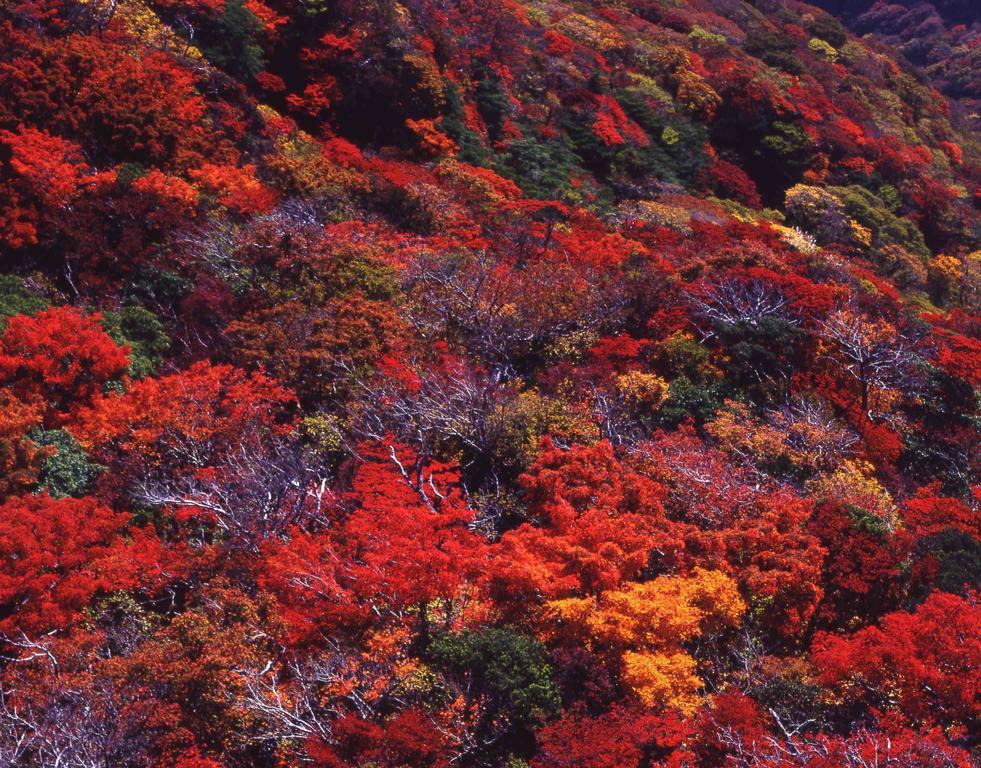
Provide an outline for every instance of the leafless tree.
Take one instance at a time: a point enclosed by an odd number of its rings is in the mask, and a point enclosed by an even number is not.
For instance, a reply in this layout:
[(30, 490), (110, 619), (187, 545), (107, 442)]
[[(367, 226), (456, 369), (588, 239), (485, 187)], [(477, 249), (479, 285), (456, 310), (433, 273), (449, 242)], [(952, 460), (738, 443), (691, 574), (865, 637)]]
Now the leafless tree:
[(790, 447), (806, 453), (814, 466), (824, 469), (834, 469), (844, 457), (850, 456), (859, 439), (858, 435), (835, 417), (827, 403), (816, 399), (806, 399), (800, 398), (767, 414), (767, 419), (771, 425), (785, 433)]
[(218, 526), (233, 542), (254, 550), (263, 539), (282, 534), (291, 526), (322, 519), (331, 497), (328, 474), (318, 459), (295, 440), (275, 440), (270, 443), (244, 438), (205, 470), (168, 477), (141, 476), (135, 493), (143, 502), (156, 506), (196, 508), (212, 515)]
[(744, 280), (731, 277), (723, 277), (692, 296), (692, 301), (701, 315), (713, 322), (729, 325), (747, 325), (755, 327), (766, 319), (778, 319), (793, 325), (800, 325), (800, 317), (794, 310), (788, 297), (774, 285), (761, 279)]
[(251, 724), (245, 738), (256, 742), (273, 743), (281, 747), (315, 738), (332, 744), (332, 724), (339, 717), (352, 710), (365, 720), (375, 718), (382, 705), (406, 706), (406, 702), (396, 693), (398, 681), (388, 684), (379, 693), (377, 681), (383, 679), (390, 680), (392, 675), (391, 665), (385, 660), (371, 659), (349, 651), (336, 641), (327, 640), (325, 648), (316, 655), (306, 658), (293, 658), (281, 663), (270, 658), (262, 667), (241, 667), (235, 673), (241, 685), (234, 705), (252, 714)]
[(704, 525), (712, 527), (722, 524), (726, 517), (726, 509), (750, 510), (765, 490), (769, 479), (761, 474), (753, 471), (751, 466), (725, 462), (703, 451), (694, 451), (663, 444), (644, 442), (631, 449), (635, 455), (663, 463), (678, 480), (671, 487), (668, 499), (673, 506)]
[(493, 448), (501, 427), (495, 416), (513, 394), (510, 388), (494, 381), (487, 375), (463, 363), (440, 369), (420, 366), (411, 369), (418, 383), (410, 387), (391, 377), (358, 380), (359, 396), (352, 412), (352, 422), (358, 437), (380, 441), (394, 439), (412, 448), (421, 462), (425, 463), (441, 449), (448, 447), (461, 450), (472, 462), (488, 455)]
[(324, 700), (323, 689), (338, 680), (338, 668), (344, 660), (328, 654), (308, 663), (294, 662), (283, 667), (270, 660), (261, 668), (240, 668), (235, 672), (242, 685), (242, 692), (236, 704), (252, 714), (255, 724), (247, 737), (254, 741), (281, 743), (292, 741), (303, 741), (311, 737), (318, 737), (328, 744), (331, 738), (331, 721), (340, 714), (340, 710)]
[(525, 362), (547, 356), (549, 348), (561, 339), (582, 336), (611, 321), (619, 305), (612, 292), (604, 290), (602, 276), (558, 263), (535, 262), (520, 268), (503, 265), (486, 252), (464, 255), (423, 253), (406, 271), (405, 289), (410, 298), (408, 313), (410, 321), (424, 338), (454, 338), (487, 367), (493, 380), (505, 381), (515, 377)]
[(819, 323), (819, 335), (831, 345), (827, 357), (856, 381), (860, 388), (861, 410), (872, 419), (873, 415), (870, 411), (870, 393), (875, 388), (901, 388), (914, 383), (914, 373), (920, 358), (917, 352), (917, 339), (914, 334), (902, 332), (886, 322), (868, 318), (865, 314), (852, 308), (844, 308), (831, 313)]
[[(46, 641), (22, 639), (7, 643), (17, 649), (17, 656), (8, 659), (0, 695), (0, 765), (18, 768), (143, 768), (152, 764), (152, 728), (148, 728), (155, 706), (152, 702), (139, 700), (135, 690), (124, 690), (113, 681), (98, 675), (65, 675)], [(21, 673), (26, 667), (31, 667), (31, 675)]]
[(761, 741), (748, 743), (733, 728), (725, 727), (718, 731), (719, 738), (729, 753), (729, 764), (735, 768), (803, 768), (814, 765), (835, 765), (844, 768), (955, 768), (960, 764), (939, 747), (925, 743), (913, 750), (897, 747), (887, 735), (863, 729), (852, 734), (848, 739), (840, 740), (809, 732), (814, 721), (804, 721), (794, 724), (785, 723), (772, 708), (770, 713), (779, 734), (765, 736)]

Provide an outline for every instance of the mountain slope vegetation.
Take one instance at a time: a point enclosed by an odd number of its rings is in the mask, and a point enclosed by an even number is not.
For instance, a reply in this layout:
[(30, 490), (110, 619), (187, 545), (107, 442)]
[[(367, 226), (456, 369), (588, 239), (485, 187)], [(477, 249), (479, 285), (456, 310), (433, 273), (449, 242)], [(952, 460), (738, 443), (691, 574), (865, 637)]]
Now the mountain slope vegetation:
[(978, 225), (981, 169), (973, 106), (976, 21), (964, 5), (821, 7), (784, 0), (11, 0), (0, 7), (0, 765), (16, 768), (449, 768), (866, 768), (966, 768), (978, 765), (981, 547), (977, 448), (981, 375)]

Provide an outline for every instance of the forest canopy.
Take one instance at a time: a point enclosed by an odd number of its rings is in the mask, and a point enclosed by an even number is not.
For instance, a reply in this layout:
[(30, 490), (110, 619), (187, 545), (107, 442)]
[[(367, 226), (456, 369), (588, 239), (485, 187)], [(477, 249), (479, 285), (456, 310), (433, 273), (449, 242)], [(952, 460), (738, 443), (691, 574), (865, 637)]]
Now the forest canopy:
[(0, 4), (0, 766), (18, 768), (968, 768), (981, 766), (981, 530), (978, 439), (981, 363), (977, 18), (967, 3), (849, 3), (760, 0), (11, 0)]

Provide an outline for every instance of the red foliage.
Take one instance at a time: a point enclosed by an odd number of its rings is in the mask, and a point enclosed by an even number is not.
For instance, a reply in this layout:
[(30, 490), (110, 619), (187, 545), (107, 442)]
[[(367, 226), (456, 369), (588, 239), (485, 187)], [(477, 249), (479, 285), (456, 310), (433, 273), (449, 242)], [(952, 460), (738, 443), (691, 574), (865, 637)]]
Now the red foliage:
[(439, 599), (452, 600), (465, 581), (472, 576), (482, 542), (480, 538), (466, 529), (472, 514), (463, 503), (457, 485), (458, 479), (450, 468), (435, 463), (421, 464), (401, 446), (378, 446), (366, 452), (367, 460), (358, 470), (353, 483), (352, 497), (359, 505), (336, 535), (338, 545), (350, 561), (350, 589), (363, 600), (376, 600), (394, 610), (426, 605)]
[(43, 413), (43, 405), (39, 402), (25, 404), (4, 391), (0, 396), (0, 502), (10, 495), (28, 490), (38, 479), (41, 461), (52, 453), (51, 449), (40, 449), (28, 437), (29, 432), (40, 425)]
[(743, 169), (733, 163), (717, 158), (708, 169), (708, 182), (718, 196), (732, 198), (752, 208), (757, 209), (761, 208), (761, 200), (756, 185)]
[[(981, 325), (975, 306), (979, 166), (965, 127), (972, 95), (970, 28), (946, 24), (946, 10), (879, 4), (855, 22), (872, 35), (859, 40), (831, 14), (794, 2), (760, 13), (742, 0), (529, 4), (514, 0), (380, 2), (268, 0), (13, 0), (0, 8), (0, 764), (202, 768), (231, 766), (637, 768), (966, 767), (977, 724), (980, 619), (971, 570), (980, 531), (976, 457)], [(912, 57), (926, 64), (917, 74), (876, 41), (886, 26)], [(702, 584), (719, 588), (717, 606), (691, 596), (671, 596)], [(679, 712), (636, 709), (630, 695)]]
[(100, 326), (101, 314), (87, 315), (72, 307), (58, 307), (43, 311), (33, 316), (18, 316), (10, 318), (0, 337), (0, 380), (22, 399), (29, 402), (43, 402), (46, 408), (46, 422), (64, 421), (70, 408), (84, 407), (100, 396), (104, 384), (111, 379), (121, 376), (128, 363), (128, 349), (117, 345)]
[[(576, 768), (587, 765), (593, 768), (639, 768), (646, 764), (650, 755), (666, 756), (677, 752), (676, 758), (682, 761), (687, 728), (676, 716), (670, 714), (661, 716), (622, 708), (616, 708), (598, 717), (588, 717), (574, 711), (541, 731), (540, 755), (531, 763), (536, 768)], [(681, 765), (674, 762), (665, 765)]]
[(759, 620), (763, 626), (786, 638), (799, 637), (807, 627), (824, 595), (821, 583), (822, 566), (826, 551), (818, 538), (803, 531), (811, 512), (811, 502), (785, 492), (778, 492), (760, 499), (739, 523), (720, 533), (733, 575), (744, 588), (745, 593), (759, 602)]
[(51, 218), (61, 214), (76, 196), (88, 189), (111, 184), (115, 179), (115, 173), (96, 174), (88, 168), (77, 145), (39, 130), (21, 127), (17, 132), (0, 131), (0, 184), (5, 191), (5, 200), (0, 210), (0, 241), (5, 241), (8, 247), (15, 248), (38, 244), (39, 228), (54, 223)]
[(198, 444), (208, 451), (223, 449), (233, 440), (239, 441), (280, 425), (294, 400), (291, 393), (260, 374), (247, 374), (230, 366), (200, 362), (179, 373), (158, 378), (147, 378), (134, 383), (125, 392), (94, 396), (92, 406), (81, 411), (71, 429), (79, 441), (89, 446), (103, 446), (114, 440), (122, 450), (152, 460), (163, 453), (165, 446), (190, 445)]
[(322, 632), (328, 632), (339, 627), (357, 627), (368, 623), (366, 611), (354, 603), (351, 591), (342, 586), (344, 575), (340, 562), (340, 555), (327, 534), (312, 534), (299, 530), (292, 530), (287, 541), (275, 538), (264, 543), (262, 569), (258, 577), (258, 584), (275, 599), (279, 607), (284, 626), (288, 628), (288, 641), (292, 644), (302, 644), (316, 640)]
[(518, 607), (521, 602), (540, 595), (552, 598), (576, 594), (591, 594), (614, 587), (637, 574), (647, 564), (648, 554), (656, 548), (670, 560), (683, 545), (666, 519), (663, 507), (665, 488), (622, 465), (607, 442), (591, 447), (581, 447), (566, 451), (547, 444), (529, 473), (522, 478), (530, 509), (537, 519), (505, 534), (498, 547), (489, 587), (496, 600)]
[(399, 768), (410, 765), (422, 768), (447, 765), (442, 756), (444, 738), (430, 718), (423, 711), (416, 709), (405, 709), (381, 725), (350, 715), (344, 716), (335, 722), (333, 737), (335, 746), (329, 746), (317, 739), (312, 739), (308, 749), (318, 768), (345, 768), (349, 766), (372, 765), (381, 768)]
[(134, 57), (126, 45), (103, 37), (76, 35), (44, 41), (17, 33), (0, 36), (11, 52), (11, 62), (0, 71), (0, 91), (6, 95), (0, 111), (0, 123), (18, 122), (45, 128), (53, 134), (69, 134), (82, 130), (98, 138), (101, 150), (118, 159), (152, 161), (167, 166), (183, 167), (211, 138), (202, 123), (206, 106), (195, 88), (195, 75), (166, 53), (155, 51)]
[(899, 587), (897, 580), (901, 566), (910, 553), (912, 538), (908, 532), (900, 530), (890, 530), (887, 523), (868, 511), (827, 500), (818, 505), (808, 530), (819, 538), (828, 553), (824, 565), (824, 593), (835, 598), (824, 603), (823, 612), (826, 619), (836, 618), (847, 621), (856, 613), (860, 616), (878, 615), (897, 599)]
[(114, 512), (94, 499), (53, 499), (44, 494), (11, 499), (0, 506), (0, 601), (3, 617), (0, 621), (0, 632), (12, 637), (22, 632), (32, 637), (51, 630), (64, 629), (78, 621), (94, 596), (151, 582), (154, 564), (158, 561), (158, 545), (153, 537), (138, 532), (129, 542), (122, 535), (128, 515)]
[(946, 333), (939, 336), (940, 348), (937, 355), (939, 364), (950, 374), (961, 378), (975, 386), (981, 385), (981, 341), (964, 335)]
[(906, 526), (918, 537), (928, 537), (949, 529), (955, 529), (981, 540), (981, 515), (959, 499), (941, 495), (938, 483), (918, 489), (917, 493), (905, 502), (902, 513)]
[[(981, 640), (977, 632), (981, 616), (975, 595), (964, 598), (939, 592), (932, 594), (914, 613), (898, 612), (885, 615), (877, 627), (870, 627), (847, 637), (820, 634), (815, 638), (812, 658), (820, 678), (850, 698), (867, 699), (872, 706), (881, 706), (876, 691), (895, 691), (899, 698), (892, 706), (898, 706), (903, 717), (926, 725), (957, 726), (976, 720), (981, 713), (977, 675), (973, 673), (981, 663)], [(852, 683), (859, 675), (864, 684), (858, 687)]]

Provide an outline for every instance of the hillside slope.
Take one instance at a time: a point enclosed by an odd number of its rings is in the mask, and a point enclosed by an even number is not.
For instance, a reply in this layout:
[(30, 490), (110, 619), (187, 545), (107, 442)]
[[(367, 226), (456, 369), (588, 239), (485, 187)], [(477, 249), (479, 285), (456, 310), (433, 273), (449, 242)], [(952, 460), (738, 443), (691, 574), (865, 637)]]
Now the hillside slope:
[(901, 3), (877, 2), (837, 2), (830, 0), (818, 4), (834, 13), (840, 13), (850, 29), (861, 35), (870, 35), (892, 47), (911, 63), (920, 68), (943, 93), (953, 100), (955, 107), (960, 106), (961, 118), (972, 130), (977, 130), (978, 107), (981, 102), (981, 57), (981, 22), (971, 2), (919, 2), (908, 0)]
[(141, 768), (405, 767), (620, 768), (951, 767), (978, 765), (981, 553), (978, 435), (981, 154), (971, 121), (975, 21), (965, 5), (823, 9), (790, 0), (568, 0), (10, 0), (0, 11), (0, 765)]

